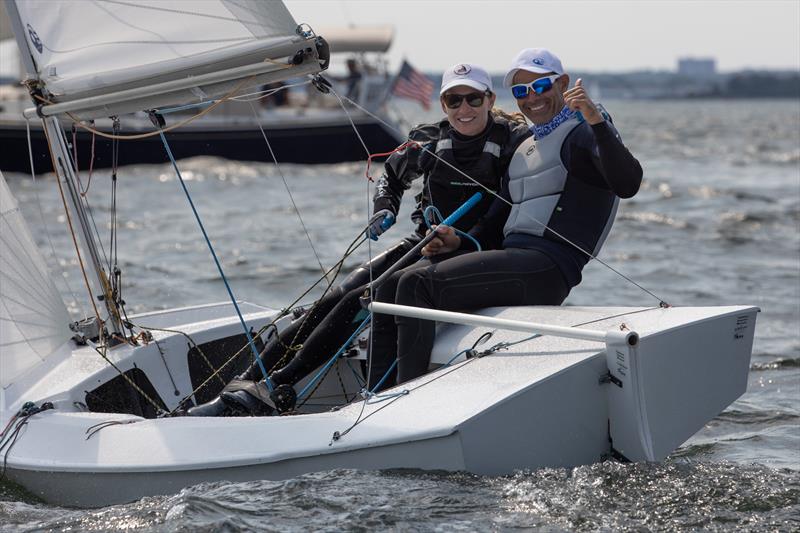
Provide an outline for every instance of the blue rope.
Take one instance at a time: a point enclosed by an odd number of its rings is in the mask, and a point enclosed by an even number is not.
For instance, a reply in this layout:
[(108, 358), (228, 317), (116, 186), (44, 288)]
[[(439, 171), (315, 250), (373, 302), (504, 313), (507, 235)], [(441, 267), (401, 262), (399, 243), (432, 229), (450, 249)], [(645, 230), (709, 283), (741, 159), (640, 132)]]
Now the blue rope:
[(255, 360), (258, 364), (261, 370), (270, 393), (273, 389), (273, 386), (266, 370), (260, 358), (251, 335), (247, 327), (233, 293), (202, 222), (188, 190), (163, 132), (164, 131), (160, 131), (160, 136), (174, 169), (201, 230), (215, 263), (235, 309), (246, 336)]
[[(423, 217), (428, 229), (432, 229), (431, 224), (429, 220), (429, 214), (432, 213), (436, 216), (439, 221), (443, 220), (444, 218), (436, 207), (432, 205), (430, 205), (424, 210)], [(453, 227), (453, 229), (459, 237), (470, 239), (475, 246), (477, 251), (481, 251), (482, 249), (480, 245), (476, 239), (472, 236), (458, 229)]]
[(329, 370), (339, 357), (355, 338), (358, 335), (363, 331), (371, 319), (371, 315), (368, 315), (359, 325), (354, 332), (337, 351), (326, 364), (309, 382), (301, 391), (297, 396), (298, 400), (304, 398), (308, 391), (313, 388), (318, 380)]

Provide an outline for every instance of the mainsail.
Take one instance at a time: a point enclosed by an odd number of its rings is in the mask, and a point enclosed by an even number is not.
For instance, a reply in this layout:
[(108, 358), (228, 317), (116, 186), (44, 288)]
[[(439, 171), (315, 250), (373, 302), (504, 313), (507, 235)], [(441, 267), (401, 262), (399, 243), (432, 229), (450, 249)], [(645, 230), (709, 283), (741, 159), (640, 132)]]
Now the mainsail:
[[(29, 75), (45, 86), (49, 102), (64, 104), (72, 101), (72, 107), (56, 111), (70, 110), (85, 118), (118, 114), (180, 102), (199, 101), (223, 94), (236, 85), (220, 83), (287, 70), (277, 76), (282, 79), (320, 71), (317, 52), (309, 43), (310, 34), (298, 31), (298, 25), (281, 1), (253, 0), (139, 0), (135, 1), (113, 0), (12, 0), (7, 5)], [(113, 104), (138, 98), (134, 104), (120, 107)], [(141, 92), (142, 88), (155, 86), (156, 90)], [(253, 86), (264, 79), (252, 79)], [(106, 96), (100, 102), (91, 97)]]
[(69, 315), (21, 214), (16, 200), (12, 195), (0, 172), (0, 387), (4, 388), (29, 369), (51, 354), (72, 335), (68, 327)]

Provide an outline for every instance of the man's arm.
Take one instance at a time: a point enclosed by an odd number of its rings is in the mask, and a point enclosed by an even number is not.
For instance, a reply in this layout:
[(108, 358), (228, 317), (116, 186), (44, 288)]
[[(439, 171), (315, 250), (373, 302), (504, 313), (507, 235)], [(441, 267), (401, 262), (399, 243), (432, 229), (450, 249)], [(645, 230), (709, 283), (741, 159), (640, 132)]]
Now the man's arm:
[[(570, 136), (562, 148), (562, 159), (571, 174), (593, 185), (608, 188), (621, 198), (630, 198), (638, 192), (642, 177), (642, 169), (639, 163), (626, 148), (616, 130), (600, 111), (586, 92), (579, 77), (574, 87), (564, 93), (565, 103), (571, 110), (580, 112), (586, 121), (584, 125), (579, 126)], [(588, 150), (595, 173), (581, 167), (583, 156)]]
[(637, 193), (641, 183), (643, 173), (641, 165), (638, 161), (623, 144), (616, 130), (608, 121), (590, 127), (596, 144), (596, 151), (593, 151), (593, 162), (596, 169), (603, 177), (607, 186), (618, 196), (622, 198), (631, 198)]

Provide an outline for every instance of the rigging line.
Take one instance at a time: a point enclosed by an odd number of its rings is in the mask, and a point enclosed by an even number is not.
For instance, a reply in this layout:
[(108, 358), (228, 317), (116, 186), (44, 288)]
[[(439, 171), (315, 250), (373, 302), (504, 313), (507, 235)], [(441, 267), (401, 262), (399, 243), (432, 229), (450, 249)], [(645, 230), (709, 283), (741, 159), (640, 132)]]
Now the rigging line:
[[(362, 233), (360, 232), (347, 248), (342, 258), (317, 281), (313, 284), (311, 288), (293, 302), (289, 307), (290, 308), (311, 291), (310, 290), (324, 279), (328, 280), (328, 284), (323, 291), (319, 298), (314, 301), (311, 307), (304, 315), (302, 319), (303, 321), (297, 331), (288, 345), (281, 340), (279, 334), (276, 339), (284, 350), (284, 352), (280, 359), (273, 365), (273, 369), (282, 368), (285, 362), (288, 358), (292, 357), (302, 348), (302, 344), (298, 345), (297, 340), (301, 335), (309, 322), (308, 320), (331, 289), (335, 280), (337, 279), (346, 258), (354, 252), (364, 241), (360, 240)], [(261, 332), (265, 331), (267, 327), (274, 327), (277, 318), (268, 325), (262, 328)], [(327, 276), (333, 272), (333, 277), (329, 279)], [(268, 346), (264, 346), (264, 353), (268, 348)]]
[[(372, 156), (355, 124), (340, 95), (330, 86), (331, 93), (336, 97), (350, 124), (366, 153), (368, 164)], [(369, 281), (371, 287), (373, 280), (372, 257), (372, 240), (368, 238), (368, 249)], [(366, 186), (366, 209), (367, 219), (369, 220), (371, 208), (370, 180), (368, 178)], [(372, 360), (368, 357), (367, 382), (371, 378)], [(372, 334), (369, 337), (369, 352), (372, 353)], [(369, 291), (370, 303), (373, 299), (373, 291)], [(346, 99), (352, 103), (354, 102), (345, 96)]]
[[(168, 364), (165, 355), (164, 351), (161, 346), (156, 339), (153, 339), (153, 343), (154, 342), (168, 376), (173, 388), (174, 393), (176, 396), (180, 394), (179, 390)], [(132, 328), (130, 333), (133, 333)]]
[(314, 392), (309, 393), (309, 389), (313, 389), (316, 390), (316, 385), (321, 384), (321, 379), (337, 361), (342, 353), (365, 328), (369, 323), (371, 317), (368, 315), (356, 328), (355, 330), (323, 367), (310, 381), (297, 395), (297, 398), (305, 398), (307, 393), (309, 396)]
[(258, 115), (252, 102), (248, 102), (253, 114), (256, 123), (264, 139), (275, 166), (282, 180), (297, 217), (310, 245), (314, 255), (324, 276), (326, 270), (322, 263), (309, 232), (303, 220), (302, 216), (289, 187), (286, 179), (283, 173), (261, 123), (258, 119)]
[[(34, 192), (36, 199), (38, 211), (43, 224), (44, 230), (54, 261), (61, 267), (51, 237), (49, 227), (44, 216), (38, 189), (34, 167), (30, 129), (30, 121), (25, 117), (29, 159), (32, 180), (34, 185)], [(78, 305), (82, 314), (86, 316), (86, 311), (81, 300), (77, 298), (76, 294), (67, 280), (66, 270), (60, 267), (61, 277), (69, 292), (73, 299)]]
[[(342, 99), (336, 91), (331, 87), (330, 90), (333, 95), (338, 99), (339, 103), (346, 115), (356, 135), (365, 151), (368, 158), (371, 154), (365, 143), (352, 118), (349, 112), (346, 108)], [(353, 102), (352, 100), (348, 99), (348, 101)]]
[[(85, 197), (88, 192), (91, 185), (93, 174), (93, 167), (95, 160), (95, 151), (96, 135), (92, 133), (91, 145), (90, 158), (90, 162), (88, 172), (87, 185), (85, 190), (80, 191), (81, 196)], [(75, 165), (77, 169), (77, 153), (75, 159)]]
[[(589, 257), (595, 260), (605, 267), (659, 301), (662, 306), (666, 306), (670, 305), (662, 298), (641, 285), (607, 263), (570, 240), (529, 214), (522, 212), (523, 215), (541, 226)], [(514, 206), (512, 202), (504, 198), (464, 172), (439, 156), (425, 146), (421, 146), (422, 150), (428, 153), (460, 174), (485, 190), (491, 195), (510, 206)], [(344, 96), (346, 100), (391, 129), (401, 134), (399, 130), (382, 119), (361, 106), (352, 100)]]
[[(82, 119), (71, 112), (67, 112), (66, 115), (81, 128), (104, 138), (126, 140), (134, 140), (148, 138), (158, 135), (162, 132), (168, 132), (183, 126), (207, 114), (222, 103), (228, 100), (242, 88), (247, 83), (253, 80), (258, 75), (253, 75), (247, 78), (242, 78), (238, 84), (222, 97), (201, 111), (194, 115), (165, 128), (146, 133), (129, 135), (124, 136), (105, 133), (92, 127), (86, 125)], [(33, 94), (32, 96), (43, 103), (54, 106), (54, 102), (37, 94)], [(293, 66), (274, 61), (268, 58), (263, 61), (282, 66), (285, 70)]]
[[(65, 212), (69, 230), (77, 256), (80, 268), (91, 304), (100, 328), (102, 331), (104, 322), (101, 318), (99, 311), (95, 303), (88, 277), (80, 250), (66, 199), (58, 172), (59, 166), (51, 149), (49, 150), (50, 156), (62, 202)], [(51, 142), (46, 126), (43, 130), (49, 146), (51, 146)], [(63, 166), (60, 170), (64, 173)], [(68, 179), (65, 174), (64, 179)]]
[(232, 102), (247, 102), (259, 100), (272, 95), (282, 90), (286, 89), (310, 84), (312, 80), (305, 80), (307, 81), (283, 85), (279, 87), (265, 91), (261, 90), (248, 93), (229, 98)]
[[(183, 331), (173, 329), (139, 325), (129, 321), (133, 326), (143, 330), (152, 331), (158, 331), (179, 334), (186, 338), (189, 346), (197, 351), (212, 372), (216, 370), (217, 372), (223, 369), (225, 365), (226, 365), (238, 356), (246, 346), (239, 350), (232, 358), (227, 361), (218, 369), (216, 369), (197, 343), (190, 335)], [(153, 342), (159, 347), (157, 339), (153, 338)], [(199, 391), (199, 387), (188, 396), (190, 396)], [(223, 385), (226, 384), (220, 376)]]
[[(111, 271), (110, 266), (111, 264), (108, 256), (104, 248), (102, 239), (95, 220), (92, 209), (87, 196), (82, 191), (82, 182), (78, 165), (77, 152), (77, 141), (75, 124), (74, 122), (72, 127), (73, 139), (73, 167), (75, 171), (75, 176), (77, 181), (79, 196), (79, 201), (83, 201), (85, 204), (85, 209), (94, 230), (95, 235), (104, 259), (109, 268), (109, 275)], [(88, 185), (85, 192), (88, 192)]]
[[(332, 272), (337, 268), (341, 268), (346, 258), (357, 250), (365, 239), (358, 240), (363, 236), (363, 230), (350, 245), (346, 253), (326, 274), (321, 277), (288, 306), (281, 311), (272, 321), (261, 328), (256, 332), (256, 336), (260, 336), (266, 331), (271, 328), (276, 328), (275, 323), (289, 313), (293, 306), (303, 298), (321, 282)], [(171, 415), (192, 396), (208, 384), (213, 379), (229, 364), (238, 357), (248, 346), (245, 345), (224, 362), (205, 380), (179, 402), (177, 407), (170, 412)], [(279, 365), (283, 361), (282, 357), (275, 366)], [(329, 284), (325, 291), (329, 290), (331, 285)], [(202, 355), (202, 354), (195, 342), (196, 346)], [(314, 306), (318, 303), (314, 301)], [(157, 328), (148, 328), (151, 329), (159, 329)]]
[[(154, 407), (157, 413), (164, 413), (164, 408), (152, 398), (139, 386), (133, 381), (133, 379), (124, 372), (113, 362), (107, 357), (108, 343), (106, 342), (103, 346), (102, 352), (97, 346), (92, 346), (99, 355), (113, 368), (117, 371), (122, 378)], [(139, 368), (135, 365), (128, 371)]]
[[(473, 357), (452, 366), (446, 366), (442, 368), (451, 368), (438, 375), (412, 388), (403, 390), (403, 394), (398, 394), (394, 397), (389, 399), (387, 403), (373, 411), (369, 414), (362, 418), (365, 406), (369, 399), (369, 395), (363, 399), (361, 411), (355, 422), (344, 431), (338, 434), (337, 440), (347, 434), (359, 424), (378, 412), (384, 408), (389, 406), (402, 397), (435, 381), (459, 369), (463, 368), (468, 364), (481, 358), (482, 357)], [(643, 312), (661, 309), (661, 307), (655, 307), (642, 309), (636, 311), (607, 316), (577, 324), (571, 327), (578, 327), (600, 321)], [(510, 346), (544, 336), (539, 334), (534, 335), (506, 345), (499, 343), (486, 350), (484, 355), (489, 355), (502, 348)]]
[(254, 357), (264, 376), (265, 381), (269, 390), (272, 391), (273, 387), (263, 363), (260, 358), (252, 337), (243, 317), (235, 297), (222, 268), (215, 251), (186, 185), (183, 179), (165, 136), (161, 131), (161, 139), (167, 153), (200, 228), (218, 271), (229, 295), (234, 308), (244, 331)]

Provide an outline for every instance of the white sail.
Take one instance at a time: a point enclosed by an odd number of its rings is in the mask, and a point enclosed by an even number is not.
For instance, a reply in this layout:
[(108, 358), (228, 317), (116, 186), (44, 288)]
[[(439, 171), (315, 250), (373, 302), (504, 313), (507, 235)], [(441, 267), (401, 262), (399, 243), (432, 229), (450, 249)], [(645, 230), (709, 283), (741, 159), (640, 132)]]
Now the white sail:
[[(286, 70), (285, 78), (305, 74), (309, 71), (292, 72), (297, 66), (288, 61), (274, 62), (279, 58), (291, 58), (299, 51), (308, 50), (307, 62), (316, 58), (316, 52), (297, 31), (297, 23), (280, 0), (15, 0), (8, 5), (20, 48), (27, 57), (26, 65), (30, 75), (41, 81), (52, 101), (62, 103), (183, 80), (198, 79), (192, 94), (196, 100), (218, 95), (219, 91), (209, 93), (203, 85), (203, 77), (252, 66), (238, 77), (244, 77), (277, 70)], [(120, 112), (112, 107), (106, 114)], [(167, 98), (168, 103), (182, 98)], [(236, 79), (236, 74), (224, 79)]]
[(12, 195), (0, 172), (0, 387), (5, 388), (24, 372), (49, 356), (72, 335), (68, 327), (69, 315), (21, 214), (16, 200)]

